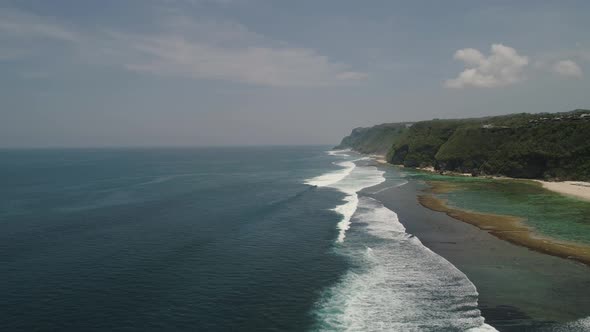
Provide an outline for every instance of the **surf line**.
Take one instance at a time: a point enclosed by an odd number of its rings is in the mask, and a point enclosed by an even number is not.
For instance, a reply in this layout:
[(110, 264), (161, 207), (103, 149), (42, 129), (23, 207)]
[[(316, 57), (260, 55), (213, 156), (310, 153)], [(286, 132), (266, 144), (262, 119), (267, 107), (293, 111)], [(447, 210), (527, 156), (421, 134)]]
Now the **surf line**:
[(335, 189), (347, 195), (343, 199), (344, 203), (339, 205), (332, 209), (343, 217), (337, 225), (339, 232), (336, 242), (343, 242), (346, 236), (346, 232), (350, 227), (350, 221), (358, 206), (359, 201), (358, 192), (366, 188), (374, 186), (385, 181), (384, 172), (373, 166), (364, 166), (358, 167), (355, 162), (368, 159), (367, 156), (362, 158), (335, 163), (335, 164), (343, 168), (337, 170), (331, 171), (305, 181), (306, 184), (318, 187), (325, 187)]
[(423, 330), (445, 330), (477, 332), (488, 332), (497, 331), (485, 322), (478, 308), (478, 295), (476, 287), (464, 274), (448, 261), (428, 248), (415, 236), (408, 233), (395, 212), (387, 208), (380, 201), (360, 194), (358, 208), (351, 221), (356, 230), (347, 237), (346, 250), (336, 251), (355, 262), (340, 281), (326, 290), (317, 304), (314, 313), (317, 318), (317, 331), (332, 331), (336, 330), (359, 331), (386, 330), (390, 331)]

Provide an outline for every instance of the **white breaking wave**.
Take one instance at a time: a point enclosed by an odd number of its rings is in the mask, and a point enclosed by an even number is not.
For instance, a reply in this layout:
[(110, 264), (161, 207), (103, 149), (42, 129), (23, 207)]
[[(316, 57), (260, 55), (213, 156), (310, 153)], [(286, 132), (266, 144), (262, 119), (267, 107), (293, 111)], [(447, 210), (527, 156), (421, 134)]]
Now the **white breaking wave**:
[(355, 160), (335, 163), (335, 164), (344, 168), (334, 171), (332, 171), (305, 181), (306, 184), (321, 187), (327, 187), (339, 190), (347, 195), (344, 199), (345, 203), (338, 206), (332, 210), (342, 215), (342, 219), (338, 224), (339, 233), (337, 241), (342, 243), (350, 226), (350, 220), (357, 208), (358, 204), (358, 192), (365, 188), (371, 187), (381, 183), (386, 180), (383, 176), (384, 172), (372, 166), (366, 166), (358, 167), (354, 162), (371, 159), (367, 157), (363, 157)]
[(336, 249), (349, 258), (355, 267), (348, 272), (341, 281), (326, 292), (317, 307), (315, 313), (318, 319), (317, 330), (326, 331), (497, 331), (492, 327), (486, 324), (478, 309), (478, 294), (475, 287), (463, 273), (443, 258), (426, 247), (415, 237), (406, 233), (396, 214), (372, 198), (360, 197), (358, 201), (358, 209), (352, 220), (355, 228), (349, 236), (345, 245)]
[(555, 326), (549, 328), (543, 329), (540, 331), (555, 332), (568, 332), (572, 331), (581, 332), (586, 332), (590, 331), (590, 317), (586, 317), (575, 321)]
[(349, 157), (350, 155), (346, 153), (353, 151), (350, 149), (345, 149), (343, 150), (334, 150), (326, 151), (326, 153), (330, 155), (335, 156)]
[(343, 167), (342, 169), (326, 173), (322, 175), (306, 180), (305, 184), (321, 187), (327, 187), (332, 185), (340, 181), (350, 174), (356, 166), (355, 162), (349, 161), (334, 163), (336, 165)]

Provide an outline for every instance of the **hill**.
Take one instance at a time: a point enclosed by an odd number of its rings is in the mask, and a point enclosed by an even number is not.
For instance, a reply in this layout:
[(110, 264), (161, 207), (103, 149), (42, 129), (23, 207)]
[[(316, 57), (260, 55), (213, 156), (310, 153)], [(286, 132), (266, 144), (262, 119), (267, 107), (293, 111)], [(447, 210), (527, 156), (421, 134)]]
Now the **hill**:
[(397, 141), (407, 130), (411, 123), (388, 123), (366, 128), (361, 127), (353, 129), (350, 135), (343, 138), (340, 144), (334, 149), (344, 149), (349, 148), (362, 153), (371, 154), (380, 154), (385, 155)]
[(343, 140), (342, 144), (364, 153), (372, 153), (372, 147), (382, 150), (384, 146), (389, 145), (387, 156), (388, 162), (409, 167), (433, 167), (441, 172), (449, 171), (482, 175), (501, 175), (520, 178), (572, 180), (590, 180), (590, 110), (576, 110), (571, 112), (530, 114), (524, 113), (492, 117), (465, 119), (435, 120), (416, 122), (410, 127), (395, 131), (390, 129), (388, 135), (384, 135), (381, 142), (377, 133), (387, 131), (379, 126), (355, 129), (352, 134)]

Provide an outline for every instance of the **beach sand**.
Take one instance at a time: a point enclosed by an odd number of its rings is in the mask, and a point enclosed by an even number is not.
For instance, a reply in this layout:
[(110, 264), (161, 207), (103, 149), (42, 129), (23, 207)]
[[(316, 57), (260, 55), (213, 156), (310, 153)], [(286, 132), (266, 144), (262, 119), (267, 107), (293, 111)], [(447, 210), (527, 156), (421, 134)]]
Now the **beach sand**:
[(387, 164), (386, 156), (384, 155), (370, 155), (371, 159), (372, 157), (374, 161), (380, 164)]
[(543, 187), (549, 190), (562, 194), (566, 195), (571, 196), (585, 200), (590, 201), (590, 182), (571, 181), (555, 182), (544, 181), (538, 180), (534, 181), (541, 183)]
[[(537, 252), (501, 239), (474, 225), (459, 221), (445, 212), (440, 212), (424, 208), (416, 198), (423, 190), (428, 188), (419, 181), (410, 181), (408, 184), (381, 192), (374, 196), (387, 207), (396, 212), (408, 233), (416, 235), (426, 246), (458, 267), (477, 287), (479, 294), (479, 306), (486, 321), (500, 331), (519, 331), (535, 329), (541, 327), (554, 327), (567, 322), (590, 316), (590, 268), (578, 262)], [(527, 234), (528, 230), (515, 219), (508, 221), (521, 233)], [(495, 221), (488, 220), (490, 225), (496, 225)], [(436, 190), (449, 190), (439, 186)]]

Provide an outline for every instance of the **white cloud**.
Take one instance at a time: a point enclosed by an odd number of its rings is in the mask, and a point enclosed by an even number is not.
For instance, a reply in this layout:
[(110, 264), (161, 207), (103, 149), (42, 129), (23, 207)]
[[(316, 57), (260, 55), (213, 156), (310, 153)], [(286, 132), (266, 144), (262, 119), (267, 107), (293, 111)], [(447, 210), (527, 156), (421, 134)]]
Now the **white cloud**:
[(459, 50), (455, 53), (454, 58), (465, 63), (465, 70), (460, 73), (457, 78), (446, 80), (445, 86), (451, 88), (477, 87), (484, 88), (490, 88), (510, 85), (524, 80), (523, 70), (529, 63), (528, 57), (519, 55), (515, 49), (501, 44), (493, 44), (491, 47), (491, 54), (487, 57), (479, 51), (472, 48), (468, 48)]
[(52, 52), (57, 50), (65, 52), (72, 51), (82, 40), (78, 33), (65, 27), (54, 20), (20, 11), (0, 8), (0, 61), (7, 61), (38, 56), (51, 57), (49, 49), (53, 45)]
[(14, 10), (0, 9), (0, 35), (4, 37), (15, 38), (46, 38), (71, 42), (78, 41), (79, 37), (77, 33), (64, 27), (50, 19), (44, 18), (36, 15)]
[(160, 35), (129, 35), (119, 34), (118, 38), (136, 54), (125, 63), (125, 67), (130, 70), (166, 76), (181, 76), (202, 79), (213, 79), (269, 86), (324, 86), (335, 85), (362, 80), (366, 77), (365, 73), (350, 70), (348, 66), (330, 61), (328, 57), (319, 54), (311, 49), (278, 45), (250, 31), (242, 25), (234, 23), (209, 21), (205, 22), (197, 22), (185, 17), (167, 19), (167, 30)]
[[(131, 71), (164, 76), (190, 77), (196, 79), (212, 79), (266, 86), (282, 87), (291, 86), (305, 87), (326, 86), (347, 84), (365, 79), (367, 74), (349, 69), (347, 65), (333, 61), (312, 49), (292, 46), (281, 42), (272, 41), (248, 29), (243, 25), (233, 22), (210, 20), (196, 20), (183, 16), (163, 16), (157, 22), (158, 33), (140, 33), (132, 34), (115, 30), (78, 32), (78, 29), (70, 29), (46, 18), (15, 11), (0, 10), (0, 40), (11, 40), (13, 45), (0, 45), (0, 54), (4, 57), (19, 53), (2, 47), (17, 46), (22, 54), (41, 54), (45, 50), (39, 41), (43, 40), (45, 45), (54, 41), (69, 42), (75, 49), (75, 56), (89, 64), (102, 64), (121, 67)], [(31, 40), (25, 44), (21, 42), (23, 38)]]
[(338, 84), (348, 81), (355, 81), (366, 77), (363, 73), (349, 71), (346, 66), (330, 62), (327, 57), (319, 55), (312, 50), (299, 48), (246, 47), (240, 48), (225, 48), (205, 43), (190, 41), (180, 36), (162, 36), (156, 37), (140, 38), (131, 44), (132, 49), (144, 55), (125, 64), (126, 68), (136, 71), (168, 76), (181, 76), (206, 79), (215, 79), (269, 86), (322, 86)]
[(583, 75), (582, 69), (575, 62), (571, 60), (563, 60), (555, 63), (552, 67), (553, 72), (561, 76), (575, 78), (581, 78)]

